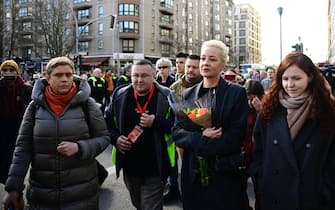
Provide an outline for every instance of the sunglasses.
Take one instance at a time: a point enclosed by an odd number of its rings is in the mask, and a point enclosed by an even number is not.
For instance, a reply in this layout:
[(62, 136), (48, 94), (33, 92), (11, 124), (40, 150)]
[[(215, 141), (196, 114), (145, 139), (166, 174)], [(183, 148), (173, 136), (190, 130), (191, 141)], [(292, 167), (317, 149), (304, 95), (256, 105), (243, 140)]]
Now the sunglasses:
[(8, 71), (11, 72), (15, 72), (17, 70), (10, 68), (4, 68), (0, 71), (6, 72)]
[(167, 66), (159, 66), (156, 68), (161, 69), (165, 69), (169, 67)]

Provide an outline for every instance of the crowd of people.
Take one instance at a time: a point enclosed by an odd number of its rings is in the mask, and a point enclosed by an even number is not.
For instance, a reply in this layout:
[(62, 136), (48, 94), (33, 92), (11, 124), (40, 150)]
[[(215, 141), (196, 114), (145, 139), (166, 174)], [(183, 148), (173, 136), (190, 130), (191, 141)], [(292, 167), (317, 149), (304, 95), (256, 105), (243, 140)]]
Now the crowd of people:
[[(305, 210), (335, 210), (335, 131), (332, 127), (335, 117), (335, 104), (332, 88), (309, 57), (299, 52), (289, 53), (277, 67), (269, 67), (264, 70), (251, 70), (247, 77), (243, 76), (237, 68), (227, 68), (227, 46), (217, 39), (203, 42), (200, 55), (181, 53), (176, 54), (176, 69), (169, 58), (161, 58), (154, 64), (147, 60), (139, 60), (125, 67), (121, 76), (115, 77), (111, 69), (95, 68), (90, 75), (76, 76), (73, 62), (68, 57), (57, 57), (50, 60), (46, 67), (45, 75), (35, 80), (33, 85), (25, 82), (15, 61), (7, 60), (0, 65), (0, 156), (0, 183), (4, 184), (7, 193), (3, 202), (4, 208), (25, 209), (52, 209), (89, 210), (99, 209), (98, 190), (108, 175), (106, 169), (95, 158), (112, 143), (112, 160), (115, 165), (117, 178), (122, 174), (131, 202), (136, 209), (146, 210), (161, 209), (167, 203), (180, 200), (185, 210), (209, 209), (236, 210), (266, 210), (270, 209)], [(250, 205), (247, 191), (247, 180), (252, 180), (255, 196), (255, 206)], [(26, 187), (24, 181), (29, 169), (29, 181)], [(25, 188), (26, 199), (22, 199)]]

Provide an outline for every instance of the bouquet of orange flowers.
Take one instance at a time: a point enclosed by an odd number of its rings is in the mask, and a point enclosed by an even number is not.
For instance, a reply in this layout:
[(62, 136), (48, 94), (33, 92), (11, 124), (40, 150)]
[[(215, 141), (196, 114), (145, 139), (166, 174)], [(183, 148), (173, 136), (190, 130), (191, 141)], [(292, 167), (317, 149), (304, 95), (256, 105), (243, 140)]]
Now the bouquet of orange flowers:
[(189, 102), (185, 102), (177, 101), (176, 97), (172, 96), (173, 97), (169, 97), (170, 106), (171, 106), (183, 128), (190, 131), (200, 131), (204, 128), (208, 128), (212, 126), (212, 120), (211, 101), (206, 97), (200, 98), (195, 101)]
[(204, 128), (208, 128), (211, 127), (211, 109), (209, 108), (202, 107), (198, 108), (193, 108), (195, 109), (188, 108), (183, 110), (183, 111), (192, 122)]

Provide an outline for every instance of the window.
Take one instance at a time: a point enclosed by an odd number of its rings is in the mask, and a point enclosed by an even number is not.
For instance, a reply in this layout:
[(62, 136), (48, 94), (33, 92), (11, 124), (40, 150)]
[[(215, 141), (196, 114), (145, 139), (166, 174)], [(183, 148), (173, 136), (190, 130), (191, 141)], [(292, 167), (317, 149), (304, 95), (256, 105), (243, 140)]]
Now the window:
[(87, 53), (88, 49), (88, 42), (79, 42), (78, 46), (78, 50), (81, 51), (86, 51)]
[(166, 23), (170, 24), (171, 22), (170, 23), (171, 17), (170, 15), (162, 14), (161, 15), (160, 20), (162, 23)]
[(244, 38), (240, 38), (239, 41), (240, 46), (242, 44), (246, 44), (246, 39)]
[(163, 7), (171, 8), (172, 10), (173, 6), (173, 0), (160, 0), (160, 6)]
[(82, 10), (78, 10), (78, 14), (77, 19), (80, 20), (82, 19), (89, 18), (89, 10), (88, 9), (84, 9)]
[(161, 29), (160, 32), (160, 36), (168, 38), (170, 37), (170, 30), (165, 29)]
[(32, 7), (23, 7), (25, 8), (20, 8), (19, 11), (19, 16), (22, 17), (28, 16), (32, 16)]
[(79, 36), (82, 35), (86, 36), (89, 35), (89, 26), (87, 25), (83, 25), (85, 26), (80, 26), (78, 27), (79, 35)]
[(99, 40), (98, 41), (98, 46), (97, 44), (98, 48), (99, 49), (103, 49), (103, 40), (101, 39)]
[(101, 34), (99, 35), (103, 34), (103, 23), (99, 23), (98, 28), (98, 34)]
[(32, 23), (30, 22), (24, 22), (22, 23), (23, 29), (23, 31), (30, 30), (32, 29)]
[(240, 36), (245, 36), (246, 35), (246, 31), (244, 30), (240, 30), (239, 33)]
[(122, 51), (126, 53), (132, 53), (136, 50), (134, 48), (135, 42), (134, 40), (123, 40), (122, 43)]
[(167, 44), (161, 44), (161, 51), (162, 55), (166, 56), (164, 55), (170, 55), (170, 50), (171, 46)]
[(239, 28), (245, 28), (246, 27), (246, 23), (244, 22), (239, 22)]
[(119, 24), (119, 32), (126, 32), (139, 33), (139, 26), (138, 22), (132, 21), (120, 21)]
[(101, 17), (102, 17), (104, 13), (103, 6), (99, 6), (98, 11), (98, 16)]
[(120, 15), (139, 16), (139, 5), (135, 4), (119, 4), (119, 9), (118, 14)]

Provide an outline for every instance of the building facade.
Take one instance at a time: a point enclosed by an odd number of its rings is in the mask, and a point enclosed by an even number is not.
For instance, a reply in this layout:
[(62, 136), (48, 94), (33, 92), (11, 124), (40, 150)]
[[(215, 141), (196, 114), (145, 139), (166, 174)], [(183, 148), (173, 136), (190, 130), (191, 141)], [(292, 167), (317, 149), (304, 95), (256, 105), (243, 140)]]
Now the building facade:
[(234, 4), (232, 0), (177, 0), (175, 8), (175, 43), (174, 41), (175, 52), (183, 51), (192, 54), (200, 54), (201, 45), (203, 41), (214, 39), (223, 41), (229, 49), (229, 62), (232, 62), (231, 57), (233, 54), (232, 42), (233, 36), (233, 18), (232, 14)]
[[(234, 5), (232, 0), (112, 0), (63, 0), (70, 10), (65, 12), (66, 19), (69, 24), (68, 37), (67, 41), (72, 43), (70, 51), (64, 55), (72, 57), (83, 70), (89, 70), (95, 67), (112, 67), (118, 70), (129, 63), (145, 58), (150, 60), (154, 63), (161, 57), (167, 57), (174, 60), (176, 54), (182, 51), (191, 54), (199, 54), (202, 41), (213, 39), (222, 40), (229, 48), (229, 62), (233, 61), (234, 50), (233, 45), (233, 11)], [(12, 34), (3, 38), (3, 43), (9, 43), (2, 50), (6, 57), (16, 56), (22, 58), (23, 62), (28, 63), (31, 69), (38, 70), (37, 66), (52, 57), (51, 51), (46, 44), (46, 39), (43, 35), (43, 31), (37, 20), (39, 12), (36, 5), (47, 0), (4, 0), (4, 8), (5, 14), (3, 20), (5, 34)]]
[(234, 11), (234, 39), (233, 43), (234, 47), (234, 64), (255, 63), (262, 63), (261, 42), (262, 41), (261, 34), (261, 19), (258, 11), (253, 8), (250, 4), (236, 4)]

